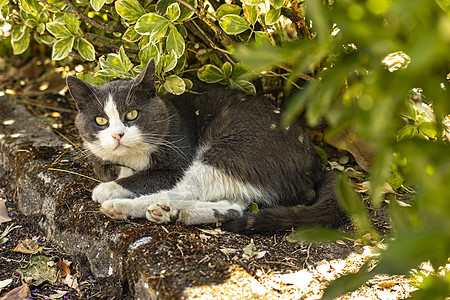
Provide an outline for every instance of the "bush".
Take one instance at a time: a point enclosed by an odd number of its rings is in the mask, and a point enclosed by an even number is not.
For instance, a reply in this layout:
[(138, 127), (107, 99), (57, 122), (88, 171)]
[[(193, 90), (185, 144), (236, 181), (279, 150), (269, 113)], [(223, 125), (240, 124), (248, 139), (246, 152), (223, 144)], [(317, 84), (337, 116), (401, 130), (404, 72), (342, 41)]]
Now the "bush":
[[(371, 200), (374, 206), (380, 205), (386, 180), (396, 188), (411, 186), (416, 190), (413, 206), (401, 207), (395, 199), (391, 199), (389, 209), (396, 237), (383, 252), (375, 269), (363, 268), (359, 273), (338, 279), (327, 291), (326, 298), (356, 288), (376, 273), (404, 274), (428, 259), (436, 271), (447, 263), (450, 252), (450, 189), (446, 186), (450, 180), (450, 163), (449, 148), (443, 124), (448, 124), (450, 107), (448, 92), (450, 76), (450, 3), (446, 0), (337, 0), (333, 1), (259, 0), (234, 1), (230, 4), (223, 1), (181, 0), (138, 1), (134, 0), (104, 0), (54, 1), (21, 0), (17, 1), (0, 1), (3, 22), (11, 25), (11, 43), (14, 54), (21, 54), (34, 42), (51, 46), (53, 60), (74, 59), (82, 61), (99, 61), (94, 73), (81, 74), (81, 78), (92, 83), (102, 83), (116, 77), (131, 77), (153, 57), (157, 65), (159, 93), (181, 94), (191, 88), (193, 82), (183, 76), (194, 71), (204, 82), (219, 82), (249, 93), (256, 93), (255, 86), (248, 80), (257, 78), (267, 90), (274, 90), (275, 99), (287, 100), (283, 121), (287, 127), (303, 111), (308, 123), (314, 126), (324, 119), (328, 123), (327, 140), (343, 133), (351, 137), (350, 143), (360, 140), (366, 141), (376, 154), (369, 171), (371, 183)], [(368, 232), (376, 239), (360, 198), (354, 192), (342, 177), (337, 184), (344, 206), (351, 212), (360, 238)], [(437, 272), (424, 281), (421, 297), (426, 297), (428, 291), (442, 298), (449, 294), (449, 275)], [(421, 111), (422, 100), (429, 104), (428, 111)]]

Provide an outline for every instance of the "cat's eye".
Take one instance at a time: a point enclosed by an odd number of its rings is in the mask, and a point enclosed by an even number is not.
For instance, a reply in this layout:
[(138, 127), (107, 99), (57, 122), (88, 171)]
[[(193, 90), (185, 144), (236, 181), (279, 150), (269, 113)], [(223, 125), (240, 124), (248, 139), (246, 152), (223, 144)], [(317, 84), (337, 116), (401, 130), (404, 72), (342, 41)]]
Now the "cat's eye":
[(130, 121), (135, 120), (138, 116), (138, 112), (137, 110), (133, 110), (129, 112), (126, 115), (126, 119)]
[(103, 126), (107, 124), (108, 122), (108, 120), (106, 118), (102, 117), (96, 117), (96, 119), (95, 120), (98, 125)]

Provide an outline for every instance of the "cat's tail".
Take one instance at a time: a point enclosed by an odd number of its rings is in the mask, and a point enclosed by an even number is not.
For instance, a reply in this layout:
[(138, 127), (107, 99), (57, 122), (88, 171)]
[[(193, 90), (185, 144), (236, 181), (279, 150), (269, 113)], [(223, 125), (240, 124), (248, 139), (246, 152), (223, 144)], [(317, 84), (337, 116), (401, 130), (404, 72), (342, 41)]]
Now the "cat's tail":
[(335, 188), (335, 173), (330, 171), (325, 171), (322, 182), (318, 185), (316, 202), (312, 205), (301, 205), (286, 207), (281, 206), (263, 209), (257, 212), (248, 213), (241, 218), (230, 221), (222, 225), (222, 228), (228, 231), (248, 235), (259, 233), (269, 233), (286, 230), (292, 228), (320, 226), (327, 227), (336, 227), (348, 221), (348, 217), (341, 208), (336, 197)]

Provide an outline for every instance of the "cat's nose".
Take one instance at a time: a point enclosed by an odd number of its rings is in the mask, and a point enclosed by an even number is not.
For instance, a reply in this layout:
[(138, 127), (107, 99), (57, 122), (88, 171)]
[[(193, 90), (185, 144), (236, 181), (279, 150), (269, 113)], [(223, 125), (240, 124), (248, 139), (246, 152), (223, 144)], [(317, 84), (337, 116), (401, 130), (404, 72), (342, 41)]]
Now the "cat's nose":
[(120, 141), (121, 138), (123, 137), (124, 133), (120, 133), (116, 134), (112, 134), (112, 136), (115, 140)]

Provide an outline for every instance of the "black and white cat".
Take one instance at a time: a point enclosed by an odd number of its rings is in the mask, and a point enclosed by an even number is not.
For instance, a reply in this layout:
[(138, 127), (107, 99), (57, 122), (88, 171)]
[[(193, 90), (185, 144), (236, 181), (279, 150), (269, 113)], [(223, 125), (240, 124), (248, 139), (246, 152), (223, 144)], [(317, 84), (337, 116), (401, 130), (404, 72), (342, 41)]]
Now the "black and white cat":
[[(263, 96), (251, 96), (215, 85), (204, 86), (198, 93), (186, 93), (180, 96), (167, 95), (158, 97), (154, 84), (155, 78), (155, 66), (152, 59), (142, 72), (134, 79), (117, 80), (98, 86), (93, 86), (73, 76), (67, 78), (68, 88), (77, 105), (76, 125), (83, 139), (96, 173), (103, 182), (95, 188), (92, 195), (93, 200), (101, 204), (101, 210), (114, 219), (145, 218), (155, 223), (181, 222), (185, 224), (197, 224), (223, 222), (226, 229), (244, 234), (279, 231), (293, 227), (318, 225), (333, 226), (340, 224), (346, 217), (337, 203), (334, 192), (334, 175), (322, 168), (321, 161), (304, 129), (300, 124), (294, 124), (287, 130), (280, 127), (280, 113)], [(243, 214), (251, 202), (256, 202), (260, 208), (258, 212)]]

